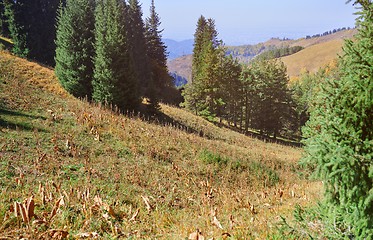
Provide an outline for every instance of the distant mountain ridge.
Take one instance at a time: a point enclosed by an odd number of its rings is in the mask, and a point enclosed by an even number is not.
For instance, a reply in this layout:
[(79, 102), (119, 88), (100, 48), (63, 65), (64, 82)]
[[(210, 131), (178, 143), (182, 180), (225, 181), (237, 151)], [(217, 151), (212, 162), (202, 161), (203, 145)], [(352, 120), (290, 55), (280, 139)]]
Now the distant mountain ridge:
[[(296, 40), (273, 38), (265, 42), (253, 45), (231, 46), (227, 46), (227, 54), (231, 55), (241, 63), (246, 64), (260, 54), (271, 50), (289, 47), (299, 46), (305, 48), (302, 50), (289, 56), (282, 58), (288, 68), (288, 73), (290, 77), (294, 77), (300, 74), (301, 70), (307, 70), (313, 72), (324, 66), (337, 57), (341, 50), (343, 45), (344, 39), (351, 39), (357, 31), (356, 29), (348, 29), (329, 34), (316, 37), (301, 38)], [(187, 55), (169, 61), (168, 65), (169, 71), (178, 75), (190, 81), (191, 77), (192, 55)]]
[(189, 40), (177, 41), (170, 39), (163, 39), (163, 41), (167, 47), (168, 57), (168, 59), (169, 61), (182, 56), (189, 55), (193, 53), (193, 48), (194, 40), (190, 39)]

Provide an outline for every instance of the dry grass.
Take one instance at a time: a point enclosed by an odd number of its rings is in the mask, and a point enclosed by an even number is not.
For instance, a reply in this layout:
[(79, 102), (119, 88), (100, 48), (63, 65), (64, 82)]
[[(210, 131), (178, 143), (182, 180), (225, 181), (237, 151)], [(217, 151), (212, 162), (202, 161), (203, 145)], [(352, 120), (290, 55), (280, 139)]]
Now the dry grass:
[(336, 59), (342, 51), (342, 47), (344, 43), (344, 40), (340, 39), (339, 40), (335, 40), (327, 42), (314, 45), (307, 48), (299, 52), (289, 56), (282, 58), (282, 62), (283, 61), (287, 67), (287, 72), (290, 77), (294, 77), (300, 75), (304, 71), (308, 71), (314, 73), (318, 71), (321, 68), (326, 66)]
[(187, 55), (175, 59), (169, 62), (168, 63), (168, 67), (170, 72), (173, 72), (185, 78), (189, 81), (191, 81), (192, 76), (192, 72), (191, 68), (192, 64), (192, 55)]
[(346, 30), (337, 32), (329, 35), (307, 39), (303, 38), (293, 41), (290, 42), (290, 46), (301, 46), (305, 48), (315, 45), (329, 42), (331, 41), (348, 39), (352, 39), (357, 32), (357, 30), (356, 29), (352, 29), (350, 30)]
[(281, 216), (290, 216), (296, 204), (304, 206), (314, 203), (320, 196), (320, 183), (307, 181), (304, 176), (308, 174), (297, 165), (302, 150), (263, 142), (217, 127), (180, 109), (162, 106), (163, 113), (197, 131), (203, 130), (206, 137), (165, 126), (149, 123), (138, 118), (119, 115), (101, 106), (95, 106), (70, 96), (59, 87), (52, 70), (1, 52), (0, 57), (0, 187), (0, 220), (0, 239), (22, 238), (37, 239), (89, 238), (100, 237), (106, 239), (128, 238), (137, 239), (185, 239), (198, 228), (206, 238), (222, 239), (230, 235), (232, 239), (261, 239), (271, 237)]
[[(338, 53), (340, 53), (342, 49), (344, 39), (352, 39), (358, 30), (352, 29), (350, 30), (340, 31), (336, 33), (324, 36), (307, 39), (303, 38), (295, 40), (288, 40), (284, 41), (279, 39), (271, 39), (261, 44), (267, 47), (271, 46), (271, 47), (275, 46), (279, 48), (286, 46), (301, 46), (305, 48), (304, 50), (293, 55), (283, 58), (284, 61), (288, 68), (288, 76), (293, 77), (298, 76), (303, 70), (307, 70), (311, 72), (316, 72), (320, 68), (324, 67), (332, 61), (337, 58)], [(191, 78), (192, 55), (188, 55), (173, 60), (168, 63), (169, 70), (178, 74), (190, 80)], [(245, 57), (241, 57), (243, 63), (247, 63), (247, 59)]]

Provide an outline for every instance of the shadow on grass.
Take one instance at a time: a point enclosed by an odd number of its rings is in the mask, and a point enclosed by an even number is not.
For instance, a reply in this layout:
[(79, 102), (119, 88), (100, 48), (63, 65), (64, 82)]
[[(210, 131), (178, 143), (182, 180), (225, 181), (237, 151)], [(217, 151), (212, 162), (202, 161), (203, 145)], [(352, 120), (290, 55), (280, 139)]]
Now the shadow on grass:
[[(206, 134), (202, 131), (191, 127), (184, 124), (157, 110), (149, 110), (151, 111), (146, 110), (146, 107), (142, 106), (141, 110), (136, 112), (128, 112), (122, 113), (130, 118), (138, 118), (149, 123), (151, 123), (163, 126), (169, 126), (180, 130), (189, 133), (195, 134), (208, 139), (213, 139)], [(226, 125), (227, 124), (222, 124), (217, 122), (213, 124), (220, 128), (227, 128), (232, 131), (237, 132), (242, 134), (262, 141), (265, 143), (273, 143), (285, 146), (296, 147), (303, 147), (302, 143), (290, 139), (282, 138), (274, 138), (270, 136), (261, 134), (253, 131), (248, 130), (247, 132), (241, 130), (235, 127)]]
[[(46, 118), (41, 116), (37, 116), (24, 113), (10, 110), (6, 109), (0, 107), (0, 123), (0, 127), (15, 130), (19, 130), (32, 131), (36, 130), (42, 132), (48, 132), (44, 129), (35, 127), (27, 120), (31, 119), (39, 119), (46, 120)], [(17, 123), (12, 121), (6, 120), (4, 120), (1, 116), (5, 116), (4, 115), (16, 117), (22, 117), (27, 119), (24, 119), (21, 123)]]
[[(163, 113), (157, 109), (152, 109), (143, 104), (136, 110), (130, 111), (122, 111), (116, 107), (98, 104), (97, 106), (106, 108), (110, 110), (116, 114), (121, 114), (126, 116), (129, 118), (135, 118), (140, 119), (149, 123), (156, 124), (162, 126), (167, 126), (175, 128), (185, 132), (194, 134), (198, 135), (207, 139), (215, 139), (206, 134), (201, 130), (196, 129), (182, 123)], [(231, 130), (260, 140), (266, 143), (274, 143), (286, 146), (297, 147), (301, 147), (304, 145), (301, 143), (290, 139), (280, 138), (275, 138), (255, 132), (250, 130), (246, 132), (239, 129), (235, 127), (224, 124), (218, 123), (214, 123), (216, 127), (223, 128), (227, 128)]]
[(0, 115), (4, 115), (15, 116), (25, 117), (35, 119), (40, 119), (44, 120), (48, 119), (42, 116), (37, 116), (24, 113), (15, 111), (12, 111), (7, 109), (1, 108), (1, 105), (0, 107)]
[(270, 136), (263, 134), (261, 134), (250, 129), (246, 131), (234, 126), (220, 123), (215, 123), (216, 126), (221, 127), (227, 128), (231, 130), (245, 135), (262, 141), (266, 143), (274, 143), (286, 146), (297, 147), (303, 147), (303, 144), (300, 142), (292, 139), (288, 139), (283, 137), (278, 138), (274, 138)]
[(258, 139), (265, 142), (274, 143), (286, 146), (297, 147), (303, 147), (303, 143), (299, 142), (293, 140), (281, 138), (275, 138), (265, 135), (260, 134), (252, 131), (248, 131), (245, 135)]
[(135, 112), (127, 112), (123, 114), (127, 116), (127, 117), (132, 118), (139, 118), (149, 123), (156, 124), (162, 126), (167, 126), (175, 128), (185, 132), (195, 134), (199, 134), (201, 137), (201, 132), (174, 119), (169, 116), (158, 110), (150, 109), (152, 110), (143, 110), (147, 108), (142, 108), (141, 111)]

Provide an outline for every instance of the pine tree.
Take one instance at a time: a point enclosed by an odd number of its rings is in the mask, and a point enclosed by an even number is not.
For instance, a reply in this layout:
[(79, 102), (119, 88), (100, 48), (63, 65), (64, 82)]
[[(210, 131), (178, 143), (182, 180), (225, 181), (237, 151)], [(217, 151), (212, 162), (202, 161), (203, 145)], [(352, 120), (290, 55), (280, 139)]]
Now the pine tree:
[(56, 30), (55, 30), (57, 9), (60, 2), (64, 2), (64, 0), (36, 0), (32, 1), (28, 0), (19, 0), (15, 1), (11, 0), (2, 0), (0, 8), (3, 12), (1, 18), (0, 24), (7, 35), (14, 41), (13, 50), (14, 53), (22, 57), (27, 57), (52, 66), (54, 65), (55, 43), (54, 44)]
[(12, 52), (17, 55), (21, 57), (25, 57), (28, 55), (29, 51), (27, 47), (26, 35), (25, 34), (24, 29), (24, 25), (20, 24), (17, 18), (18, 14), (19, 5), (18, 1), (17, 3), (11, 0), (3, 0), (4, 6), (4, 15), (6, 19), (7, 24), (8, 24), (9, 35), (11, 38), (13, 42), (13, 47)]
[(123, 110), (136, 109), (140, 101), (140, 97), (138, 91), (138, 85), (129, 48), (130, 47), (127, 36), (127, 31), (128, 23), (125, 15), (127, 11), (125, 3), (121, 0), (102, 0), (97, 2), (95, 29), (95, 50), (96, 54), (94, 62), (95, 69), (94, 72), (94, 79), (92, 83), (93, 89), (93, 101), (116, 105)]
[(196, 31), (194, 35), (194, 46), (193, 50), (192, 69), (192, 80), (193, 82), (193, 78), (197, 79), (199, 74), (201, 71), (201, 66), (203, 62), (203, 53), (202, 55), (204, 45), (206, 40), (204, 36), (207, 24), (207, 21), (204, 16), (202, 16), (198, 19)]
[(20, 44), (20, 50), (26, 53), (27, 51), (27, 57), (52, 66), (54, 65), (55, 46), (56, 28), (55, 30), (57, 12), (60, 0), (18, 0), (14, 2), (13, 15), (16, 25), (17, 31), (14, 42), (25, 41)]
[(5, 7), (6, 5), (5, 0), (1, 0), (0, 3), (0, 35), (4, 36), (5, 37), (9, 37), (9, 29), (6, 16), (5, 13)]
[(262, 133), (271, 134), (276, 138), (283, 127), (287, 116), (287, 112), (289, 111), (290, 93), (287, 88), (288, 78), (285, 65), (280, 60), (263, 60), (254, 62), (251, 67), (249, 77), (253, 79), (243, 80), (253, 85), (248, 86), (247, 90), (252, 91), (251, 96), (251, 100), (250, 109), (246, 109), (250, 112), (250, 119), (246, 121), (250, 121), (250, 126), (261, 131)]
[(338, 228), (344, 234), (340, 238), (361, 239), (372, 239), (373, 235), (373, 161), (373, 54), (373, 3), (369, 0), (361, 0), (353, 2), (361, 6), (357, 23), (358, 31), (354, 41), (350, 40), (346, 41), (344, 48), (344, 54), (341, 59), (340, 78), (325, 79), (316, 100), (313, 104), (310, 119), (305, 130), (306, 139), (306, 162), (315, 169), (324, 182), (326, 201), (330, 214), (325, 221), (331, 219), (333, 226)]
[(244, 123), (243, 122), (245, 132), (247, 132), (249, 128), (253, 128), (253, 115), (255, 111), (256, 107), (255, 104), (258, 103), (258, 84), (256, 84), (256, 80), (252, 67), (246, 67), (242, 70), (241, 74), (240, 79), (242, 86), (242, 95), (243, 97), (241, 106), (242, 110), (242, 116)]
[(203, 56), (202, 54), (204, 38), (204, 33), (207, 23), (207, 21), (205, 17), (201, 15), (199, 19), (198, 19), (196, 31), (194, 35), (194, 46), (193, 50), (192, 69), (192, 81), (187, 84), (184, 88), (183, 95), (185, 100), (183, 106), (192, 111), (198, 116), (199, 109), (198, 105), (201, 100), (201, 93), (200, 93), (203, 89), (202, 82), (198, 80), (198, 74), (199, 76), (201, 71), (203, 60)]
[(219, 108), (223, 104), (219, 98), (219, 83), (221, 76), (221, 70), (219, 64), (222, 60), (219, 58), (221, 57), (217, 50), (213, 47), (213, 43), (209, 42), (202, 53), (204, 57), (204, 61), (202, 65), (200, 78), (197, 80), (201, 82), (202, 91), (200, 93), (199, 113), (202, 117), (206, 118), (211, 121), (214, 121)]
[(230, 56), (226, 57), (225, 55), (225, 51), (221, 51), (221, 69), (219, 85), (219, 97), (217, 98), (221, 100), (219, 102), (222, 106), (219, 107), (217, 114), (218, 117), (223, 118), (234, 124), (236, 127), (241, 119), (241, 102), (243, 97), (242, 86), (240, 79), (240, 75), (242, 70), (237, 60)]
[(155, 7), (154, 0), (152, 0), (150, 11), (150, 16), (146, 20), (145, 28), (146, 28), (145, 34), (147, 43), (147, 54), (149, 58), (151, 71), (152, 75), (152, 81), (149, 86), (147, 96), (149, 96), (151, 105), (155, 108), (159, 107), (158, 106), (158, 102), (167, 95), (167, 89), (173, 87), (172, 78), (168, 72), (166, 51), (166, 47), (162, 40), (162, 31), (164, 30), (159, 30), (160, 24), (161, 24), (159, 16), (155, 11)]
[(223, 49), (219, 49), (220, 45), (220, 41), (217, 40), (217, 32), (215, 28), (215, 23), (213, 19), (205, 19), (202, 15), (198, 20), (195, 38), (192, 71), (192, 82), (185, 87), (184, 95), (185, 101), (184, 105), (191, 110), (195, 111), (196, 114), (203, 116), (211, 120), (215, 117), (219, 107), (223, 104), (217, 96), (218, 94), (218, 89), (220, 74), (219, 75), (220, 69), (219, 64), (224, 56), (220, 55), (223, 53)]
[(265, 101), (266, 104), (263, 107), (265, 113), (262, 116), (263, 129), (268, 132), (273, 133), (275, 140), (285, 125), (285, 123), (289, 116), (289, 109), (291, 98), (290, 93), (287, 86), (289, 79), (287, 75), (287, 70), (285, 65), (282, 61), (278, 60), (270, 60), (269, 69), (269, 73), (267, 85), (265, 91), (266, 98)]
[(151, 75), (149, 61), (147, 54), (147, 48), (145, 36), (145, 25), (142, 19), (142, 13), (141, 6), (137, 0), (129, 0), (128, 23), (128, 39), (130, 46), (131, 54), (133, 58), (135, 72), (139, 83), (141, 95), (145, 96), (146, 89), (151, 83)]
[(58, 78), (64, 88), (76, 97), (87, 97), (91, 100), (92, 92), (94, 45), (94, 22), (95, 0), (67, 0), (65, 8), (61, 5), (58, 16), (56, 46), (56, 64), (55, 71)]

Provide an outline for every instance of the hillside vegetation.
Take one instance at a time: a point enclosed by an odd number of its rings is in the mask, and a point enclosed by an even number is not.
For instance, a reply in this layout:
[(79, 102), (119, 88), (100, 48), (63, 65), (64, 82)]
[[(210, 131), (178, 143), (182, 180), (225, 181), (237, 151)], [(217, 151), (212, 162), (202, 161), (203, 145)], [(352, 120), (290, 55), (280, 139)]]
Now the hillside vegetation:
[(321, 68), (326, 66), (336, 59), (341, 52), (342, 54), (342, 49), (344, 42), (343, 38), (334, 40), (310, 46), (301, 51), (291, 55), (281, 58), (287, 67), (287, 72), (290, 78), (295, 77), (301, 74), (302, 72), (307, 71), (315, 73)]
[[(283, 59), (288, 68), (288, 75), (292, 77), (299, 75), (302, 69), (314, 72), (328, 64), (334, 59), (336, 59), (338, 55), (342, 50), (344, 39), (352, 39), (358, 30), (354, 29), (337, 32), (325, 36), (309, 38), (303, 38), (295, 40), (283, 40), (276, 38), (271, 39), (265, 42), (254, 45), (233, 46), (229, 46), (227, 52), (237, 59), (242, 63), (247, 63), (263, 52), (288, 46), (291, 47), (300, 46), (305, 48), (305, 49), (293, 55), (291, 55)], [(173, 60), (168, 63), (168, 67), (171, 72), (175, 72), (179, 75), (189, 80), (191, 79), (191, 75), (192, 57), (188, 55)]]
[(171, 73), (174, 73), (182, 77), (183, 77), (189, 81), (191, 80), (192, 76), (192, 56), (194, 55), (187, 55), (172, 60), (167, 63), (168, 68)]
[(197, 230), (206, 237), (218, 239), (231, 236), (235, 239), (260, 239), (275, 237), (278, 222), (285, 216), (289, 217), (296, 205), (310, 205), (320, 197), (321, 183), (304, 180), (307, 173), (296, 164), (302, 152), (298, 149), (259, 141), (214, 125), (183, 110), (161, 105), (161, 120), (145, 120), (135, 114), (121, 115), (109, 107), (93, 105), (72, 97), (60, 87), (52, 70), (5, 53), (0, 52), (0, 181), (1, 187), (0, 210), (0, 238), (59, 239), (67, 238), (101, 237), (108, 239), (120, 238), (145, 239), (184, 239)]

